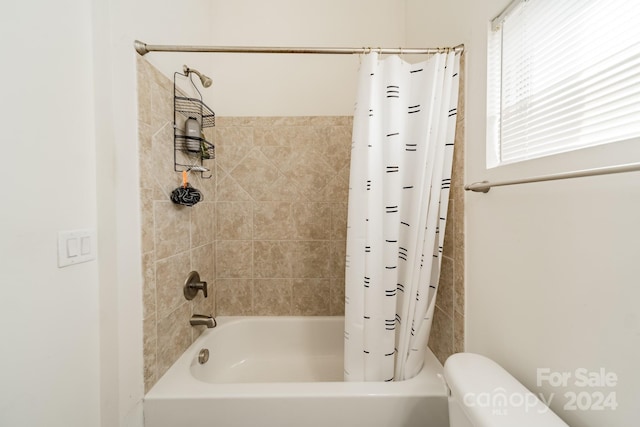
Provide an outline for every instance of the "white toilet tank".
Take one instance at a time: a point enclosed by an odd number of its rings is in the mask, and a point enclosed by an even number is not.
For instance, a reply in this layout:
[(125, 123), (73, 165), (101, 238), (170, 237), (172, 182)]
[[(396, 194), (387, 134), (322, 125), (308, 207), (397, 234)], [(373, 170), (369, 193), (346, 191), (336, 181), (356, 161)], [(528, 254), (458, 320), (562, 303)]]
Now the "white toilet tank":
[(449, 399), (449, 414), (451, 427), (569, 427), (533, 394), (499, 365), (486, 357), (477, 354), (467, 353), (458, 353), (449, 357), (444, 366), (444, 376), (451, 391)]

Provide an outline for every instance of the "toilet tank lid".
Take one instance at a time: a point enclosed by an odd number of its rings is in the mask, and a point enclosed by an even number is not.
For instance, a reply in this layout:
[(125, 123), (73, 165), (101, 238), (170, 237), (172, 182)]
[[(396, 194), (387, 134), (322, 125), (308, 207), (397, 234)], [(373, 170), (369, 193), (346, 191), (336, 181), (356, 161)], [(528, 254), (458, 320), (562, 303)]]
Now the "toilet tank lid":
[(485, 356), (471, 353), (458, 353), (449, 357), (444, 366), (444, 375), (451, 392), (452, 397), (456, 399), (467, 416), (474, 426), (497, 427), (569, 427), (536, 396), (498, 364)]

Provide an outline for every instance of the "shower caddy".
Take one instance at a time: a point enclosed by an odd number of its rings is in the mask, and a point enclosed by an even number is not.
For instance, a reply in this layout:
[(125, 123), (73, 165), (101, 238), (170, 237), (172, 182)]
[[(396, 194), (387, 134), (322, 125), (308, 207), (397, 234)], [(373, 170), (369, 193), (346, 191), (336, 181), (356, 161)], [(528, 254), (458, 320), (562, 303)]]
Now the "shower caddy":
[[(195, 137), (187, 135), (178, 125), (178, 119), (181, 115), (185, 121), (191, 118), (196, 119), (201, 129), (203, 129), (215, 126), (215, 114), (202, 100), (202, 96), (188, 72), (184, 74), (179, 72), (174, 72), (174, 120), (173, 124), (174, 130), (174, 171), (179, 172), (187, 171), (194, 172), (200, 172), (202, 178), (208, 179), (212, 177), (211, 170), (203, 165), (203, 160), (215, 159), (215, 148), (213, 144), (205, 139), (203, 135)], [(194, 89), (198, 94), (198, 98), (187, 97), (176, 85), (176, 75), (188, 77), (190, 82)], [(189, 164), (185, 161), (179, 161), (179, 157), (183, 160), (194, 160)], [(193, 146), (200, 147), (197, 151), (193, 150)]]

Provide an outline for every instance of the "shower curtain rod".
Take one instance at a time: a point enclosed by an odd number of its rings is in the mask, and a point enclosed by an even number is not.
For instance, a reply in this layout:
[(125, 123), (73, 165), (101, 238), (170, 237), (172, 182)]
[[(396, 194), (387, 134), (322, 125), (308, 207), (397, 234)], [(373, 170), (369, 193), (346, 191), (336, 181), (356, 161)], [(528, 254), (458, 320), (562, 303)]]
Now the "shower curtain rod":
[(268, 53), (291, 54), (363, 54), (373, 52), (377, 52), (381, 54), (431, 54), (449, 52), (464, 52), (464, 44), (453, 47), (437, 48), (391, 48), (369, 47), (352, 48), (348, 47), (273, 47), (239, 46), (204, 46), (182, 45), (150, 45), (136, 39), (134, 45), (135, 49), (139, 55), (143, 56), (150, 52), (189, 52), (212, 53)]

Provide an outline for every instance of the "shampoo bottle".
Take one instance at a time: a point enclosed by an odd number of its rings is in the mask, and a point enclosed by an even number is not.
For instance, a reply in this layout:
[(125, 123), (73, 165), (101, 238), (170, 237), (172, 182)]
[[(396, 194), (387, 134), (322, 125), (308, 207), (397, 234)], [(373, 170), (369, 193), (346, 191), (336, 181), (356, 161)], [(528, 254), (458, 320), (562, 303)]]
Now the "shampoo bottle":
[(196, 153), (200, 152), (200, 146), (201, 128), (199, 123), (196, 118), (190, 117), (185, 121), (185, 127), (186, 145), (187, 151)]

